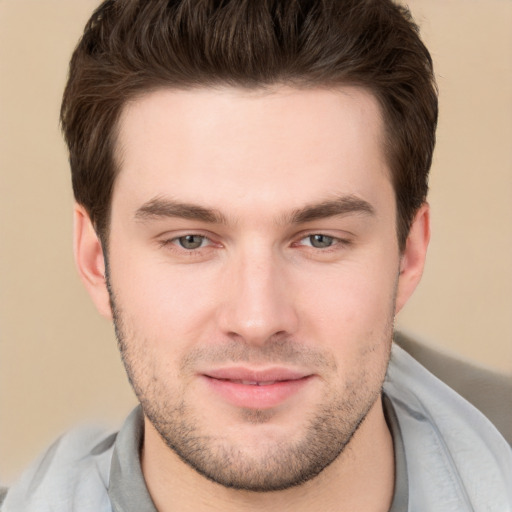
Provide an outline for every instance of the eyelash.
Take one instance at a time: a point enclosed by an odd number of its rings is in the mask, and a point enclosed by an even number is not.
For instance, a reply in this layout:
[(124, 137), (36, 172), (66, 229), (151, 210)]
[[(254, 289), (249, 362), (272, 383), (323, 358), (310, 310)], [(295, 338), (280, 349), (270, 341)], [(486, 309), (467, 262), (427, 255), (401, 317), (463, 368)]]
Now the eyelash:
[[(323, 252), (331, 252), (343, 248), (348, 247), (351, 243), (351, 241), (347, 239), (344, 239), (326, 234), (321, 232), (313, 232), (306, 235), (300, 238), (299, 242), (310, 239), (309, 240), (311, 243), (305, 246), (310, 247), (315, 250)], [(331, 244), (325, 247), (315, 247), (312, 242), (312, 237), (322, 237), (330, 240)]]
[[(300, 236), (297, 242), (291, 243), (292, 247), (305, 247), (317, 253), (327, 253), (346, 248), (352, 244), (351, 240), (344, 238), (335, 237), (321, 232), (311, 232)], [(164, 248), (168, 248), (190, 256), (198, 255), (207, 248), (215, 245), (220, 246), (213, 241), (206, 235), (199, 233), (187, 233), (183, 235), (160, 241), (159, 245)], [(191, 237), (201, 237), (201, 245), (196, 248), (190, 248), (188, 249), (181, 244), (180, 240), (185, 239)], [(310, 243), (313, 237), (323, 237), (330, 240), (331, 244), (325, 247), (315, 247), (313, 243), (307, 244), (303, 244), (302, 242), (309, 239)], [(204, 241), (210, 242), (203, 246)]]

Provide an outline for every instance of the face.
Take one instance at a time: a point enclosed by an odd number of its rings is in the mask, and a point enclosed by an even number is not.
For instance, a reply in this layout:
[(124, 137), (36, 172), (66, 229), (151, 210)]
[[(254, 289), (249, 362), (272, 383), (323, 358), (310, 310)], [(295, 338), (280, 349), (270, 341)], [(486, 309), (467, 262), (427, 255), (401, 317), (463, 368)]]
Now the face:
[(370, 94), (356, 88), (299, 90), (284, 87), (264, 92), (226, 88), (154, 92), (129, 104), (122, 115), (117, 150), (120, 169), (113, 196), (108, 259), (109, 288), (119, 342), (127, 372), (149, 422), (172, 450), (182, 460), (216, 483), (240, 489), (271, 490), (286, 488), (311, 479), (338, 457), (379, 397), (389, 355), (400, 264), (396, 232), (395, 199), (382, 148), (382, 124), (378, 104)]

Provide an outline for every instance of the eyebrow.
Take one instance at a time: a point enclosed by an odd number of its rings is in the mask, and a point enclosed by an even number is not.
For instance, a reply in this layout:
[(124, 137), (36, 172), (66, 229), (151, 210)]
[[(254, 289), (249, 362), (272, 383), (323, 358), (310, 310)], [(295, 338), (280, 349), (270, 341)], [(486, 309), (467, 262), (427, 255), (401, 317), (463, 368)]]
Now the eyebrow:
[[(214, 224), (227, 224), (227, 218), (218, 210), (188, 203), (178, 202), (170, 199), (154, 198), (142, 205), (135, 213), (136, 220), (142, 221), (154, 219), (174, 217)], [(300, 224), (331, 217), (353, 214), (375, 215), (375, 210), (369, 202), (352, 195), (348, 195), (303, 207), (293, 211), (282, 218), (281, 223)]]
[(347, 195), (336, 198), (332, 200), (328, 200), (320, 203), (306, 206), (303, 208), (293, 211), (290, 217), (290, 222), (294, 224), (299, 224), (336, 216), (342, 216), (352, 214), (361, 214), (371, 216), (375, 216), (375, 209), (370, 203), (362, 199), (352, 195)]
[(216, 210), (192, 204), (173, 201), (174, 200), (159, 198), (154, 198), (138, 208), (135, 214), (136, 219), (142, 221), (153, 219), (174, 217), (205, 222), (208, 223), (226, 224), (227, 222), (223, 214)]

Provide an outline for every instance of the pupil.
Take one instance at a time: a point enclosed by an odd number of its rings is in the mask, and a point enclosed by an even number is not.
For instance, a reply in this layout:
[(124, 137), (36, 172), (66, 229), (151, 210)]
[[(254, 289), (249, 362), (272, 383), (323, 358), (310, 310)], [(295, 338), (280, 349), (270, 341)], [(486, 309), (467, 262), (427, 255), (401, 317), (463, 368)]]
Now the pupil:
[(181, 246), (186, 249), (195, 249), (200, 247), (202, 243), (203, 239), (203, 237), (199, 235), (188, 235), (186, 236), (180, 237), (179, 240)]
[(310, 238), (311, 243), (313, 247), (318, 248), (325, 248), (331, 246), (334, 238), (319, 234), (317, 235), (312, 235)]

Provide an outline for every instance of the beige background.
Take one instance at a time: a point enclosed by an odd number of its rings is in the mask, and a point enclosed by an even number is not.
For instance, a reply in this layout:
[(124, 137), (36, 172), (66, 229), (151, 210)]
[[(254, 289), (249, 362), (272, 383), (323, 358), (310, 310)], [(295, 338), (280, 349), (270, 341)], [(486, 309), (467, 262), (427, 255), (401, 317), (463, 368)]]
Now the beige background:
[[(66, 157), (58, 126), (58, 109), (70, 53), (97, 0), (0, 0), (0, 480), (8, 482), (61, 431), (85, 420), (99, 421), (115, 427), (135, 402), (119, 362), (112, 330), (95, 312), (75, 273), (71, 250), (71, 194)], [(409, 2), (435, 59), (441, 95), (441, 113), (437, 151), (432, 174), (430, 199), (433, 209), (433, 234), (429, 262), (420, 289), (399, 319), (398, 325), (440, 346), (512, 375), (512, 0), (416, 0)]]

